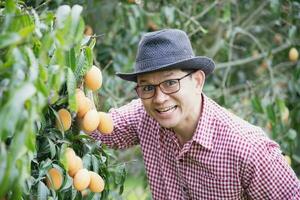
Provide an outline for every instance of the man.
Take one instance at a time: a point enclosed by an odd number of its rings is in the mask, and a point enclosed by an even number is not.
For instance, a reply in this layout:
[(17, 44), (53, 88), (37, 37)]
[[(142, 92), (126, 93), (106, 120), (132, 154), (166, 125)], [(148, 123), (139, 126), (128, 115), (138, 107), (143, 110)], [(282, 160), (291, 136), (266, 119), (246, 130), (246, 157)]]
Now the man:
[(135, 73), (117, 73), (118, 76), (127, 81), (137, 82), (136, 91), (139, 98), (120, 108), (110, 110), (114, 123), (114, 132), (110, 135), (102, 135), (98, 133), (93, 133), (93, 137), (99, 139), (111, 147), (120, 148), (127, 148), (133, 145), (140, 144), (149, 181), (153, 199), (160, 200), (167, 200), (190, 199), (197, 200), (220, 199), (224, 200), (243, 199), (300, 199), (300, 182), (281, 154), (278, 144), (270, 140), (260, 128), (254, 126), (231, 114), (203, 94), (202, 90), (206, 77), (213, 71), (215, 66), (213, 61), (206, 57), (194, 56), (190, 42), (185, 32), (174, 29), (168, 29), (146, 34), (140, 41), (136, 60)]

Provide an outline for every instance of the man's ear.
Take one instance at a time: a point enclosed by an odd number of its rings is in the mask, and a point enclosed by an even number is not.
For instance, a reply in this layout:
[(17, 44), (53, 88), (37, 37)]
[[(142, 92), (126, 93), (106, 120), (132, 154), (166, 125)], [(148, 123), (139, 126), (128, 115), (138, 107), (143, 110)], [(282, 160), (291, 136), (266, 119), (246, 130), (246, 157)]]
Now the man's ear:
[(194, 73), (194, 78), (196, 85), (197, 88), (200, 93), (202, 93), (202, 91), (205, 81), (205, 73), (201, 70), (199, 70)]

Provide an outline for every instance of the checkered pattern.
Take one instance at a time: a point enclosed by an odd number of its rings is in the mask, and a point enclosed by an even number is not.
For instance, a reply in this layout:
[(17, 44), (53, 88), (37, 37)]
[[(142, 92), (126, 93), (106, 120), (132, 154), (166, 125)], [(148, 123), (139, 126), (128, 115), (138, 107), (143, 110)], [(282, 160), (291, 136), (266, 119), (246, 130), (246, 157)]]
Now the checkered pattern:
[(196, 131), (192, 140), (181, 147), (174, 133), (170, 130), (160, 127), (158, 123), (146, 113), (140, 100), (134, 100), (130, 103), (118, 109), (112, 109), (111, 112), (115, 126), (114, 132), (110, 135), (101, 135), (93, 132), (93, 137), (102, 141), (113, 148), (127, 148), (133, 145), (140, 144), (149, 181), (153, 199), (158, 200), (177, 200), (181, 199), (190, 200), (207, 200), (266, 199), (276, 200), (291, 199), (300, 199), (300, 182), (281, 154), (278, 144), (270, 140), (261, 129), (250, 124), (235, 116), (204, 95), (203, 96), (203, 110)]

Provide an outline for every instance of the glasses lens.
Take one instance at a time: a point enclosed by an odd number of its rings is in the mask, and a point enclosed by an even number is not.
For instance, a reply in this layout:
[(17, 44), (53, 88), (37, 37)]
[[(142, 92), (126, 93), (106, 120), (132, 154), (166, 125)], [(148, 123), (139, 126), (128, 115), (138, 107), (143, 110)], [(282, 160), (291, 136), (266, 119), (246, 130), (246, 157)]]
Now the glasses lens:
[(153, 95), (154, 97), (155, 90), (155, 86), (151, 85), (146, 85), (144, 86), (138, 86), (136, 87), (136, 91), (139, 97), (143, 99), (147, 99), (152, 97)]
[(160, 86), (161, 90), (166, 94), (170, 94), (175, 92), (178, 91), (180, 86), (179, 85), (179, 80), (175, 79), (170, 79), (172, 80), (167, 80), (161, 83)]

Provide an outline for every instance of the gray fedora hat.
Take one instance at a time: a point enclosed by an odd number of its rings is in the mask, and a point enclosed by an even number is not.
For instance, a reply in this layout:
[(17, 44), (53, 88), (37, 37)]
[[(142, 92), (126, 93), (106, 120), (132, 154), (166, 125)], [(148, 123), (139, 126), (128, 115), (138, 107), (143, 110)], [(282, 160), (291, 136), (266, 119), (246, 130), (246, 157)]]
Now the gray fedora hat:
[(175, 69), (201, 69), (206, 75), (210, 74), (214, 70), (215, 66), (214, 62), (210, 58), (203, 56), (195, 56), (189, 39), (185, 32), (177, 29), (165, 29), (163, 30), (147, 33), (144, 35), (139, 43), (136, 59), (135, 68), (134, 72), (130, 73), (123, 73), (119, 72), (115, 74), (125, 80), (130, 81), (137, 82), (137, 76), (141, 74), (152, 72), (160, 70)]

